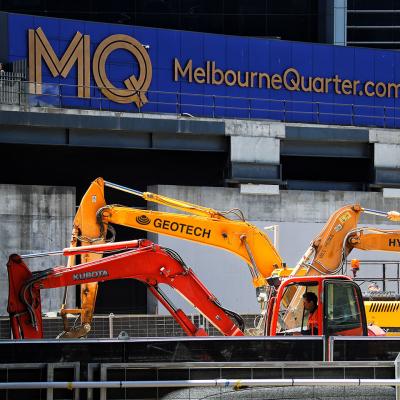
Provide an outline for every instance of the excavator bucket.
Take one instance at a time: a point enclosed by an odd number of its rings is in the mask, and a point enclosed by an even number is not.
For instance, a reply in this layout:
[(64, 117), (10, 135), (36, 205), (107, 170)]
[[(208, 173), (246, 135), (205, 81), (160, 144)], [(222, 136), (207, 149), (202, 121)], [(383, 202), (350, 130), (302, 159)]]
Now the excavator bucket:
[(18, 339), (28, 338), (33, 339), (43, 337), (42, 320), (41, 306), (40, 291), (37, 287), (33, 286), (27, 290), (26, 283), (29, 282), (33, 275), (19, 255), (14, 254), (9, 257), (7, 268), (9, 279), (9, 294), (7, 310), (10, 316), (10, 322), (13, 338)]

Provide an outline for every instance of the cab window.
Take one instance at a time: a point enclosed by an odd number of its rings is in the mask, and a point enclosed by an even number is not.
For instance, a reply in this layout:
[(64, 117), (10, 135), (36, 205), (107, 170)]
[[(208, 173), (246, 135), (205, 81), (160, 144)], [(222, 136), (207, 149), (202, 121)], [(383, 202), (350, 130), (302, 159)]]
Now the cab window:
[(284, 335), (301, 334), (308, 330), (307, 322), (308, 320), (308, 312), (305, 312), (303, 305), (303, 294), (310, 291), (314, 292), (318, 296), (318, 283), (312, 282), (306, 285), (296, 284), (288, 285), (285, 289), (280, 305), (278, 317), (277, 330), (277, 335)]
[(359, 299), (361, 299), (359, 289), (351, 282), (331, 282), (327, 281), (325, 284), (325, 302), (325, 334), (332, 336), (336, 335), (340, 336), (357, 335), (363, 335), (365, 330), (363, 322), (365, 319), (363, 316)]

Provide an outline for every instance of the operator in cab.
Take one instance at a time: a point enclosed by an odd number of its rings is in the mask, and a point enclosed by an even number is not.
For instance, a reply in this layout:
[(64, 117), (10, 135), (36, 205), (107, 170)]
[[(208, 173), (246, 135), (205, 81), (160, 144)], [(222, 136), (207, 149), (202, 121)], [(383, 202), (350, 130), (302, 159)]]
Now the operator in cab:
[(303, 329), (301, 332), (302, 335), (318, 335), (318, 319), (317, 315), (318, 305), (318, 299), (316, 294), (312, 292), (307, 292), (303, 294), (303, 300), (304, 310), (308, 310), (308, 316), (307, 329)]

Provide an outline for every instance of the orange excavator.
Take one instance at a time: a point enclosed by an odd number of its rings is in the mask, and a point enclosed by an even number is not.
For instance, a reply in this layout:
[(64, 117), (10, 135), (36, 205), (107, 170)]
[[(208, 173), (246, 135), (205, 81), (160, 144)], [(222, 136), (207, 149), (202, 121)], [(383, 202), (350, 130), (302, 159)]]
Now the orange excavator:
[[(400, 231), (379, 229), (374, 227), (358, 227), (358, 222), (362, 213), (378, 215), (394, 221), (400, 220), (400, 215), (397, 211), (385, 212), (363, 208), (358, 204), (352, 204), (343, 207), (333, 213), (322, 230), (312, 241), (309, 247), (294, 269), (290, 271), (290, 276), (307, 275), (320, 275), (344, 273), (347, 258), (353, 249), (372, 251), (379, 251), (400, 252)], [(367, 313), (367, 321), (390, 330), (399, 326), (399, 308), (392, 303), (389, 307), (381, 302), (364, 302)], [(301, 304), (304, 290), (287, 292), (286, 301), (290, 306), (290, 312), (285, 312), (283, 319), (287, 327), (296, 323), (301, 313)], [(359, 270), (359, 260), (352, 260), (351, 266), (354, 278)], [(371, 312), (382, 309), (381, 314)], [(393, 313), (390, 317), (388, 322), (388, 313)]]
[[(141, 192), (97, 178), (90, 186), (83, 198), (75, 218), (71, 243), (72, 248), (78, 244), (87, 245), (107, 242), (106, 233), (108, 229), (114, 236), (114, 229), (111, 224), (122, 225), (150, 232), (158, 233), (224, 249), (235, 254), (244, 260), (248, 266), (255, 286), (264, 316), (269, 314), (266, 310), (271, 294), (265, 279), (273, 275), (280, 277), (337, 274), (343, 266), (343, 262), (352, 249), (366, 247), (368, 242), (369, 250), (375, 249), (392, 251), (395, 247), (389, 243), (397, 243), (399, 236), (397, 231), (386, 231), (369, 228), (357, 228), (357, 223), (362, 212), (381, 215), (393, 220), (400, 217), (395, 211), (387, 213), (363, 208), (358, 205), (348, 205), (333, 213), (323, 230), (312, 242), (308, 250), (293, 270), (286, 267), (277, 251), (266, 234), (253, 225), (247, 222), (239, 209), (220, 211), (149, 192)], [(117, 205), (107, 205), (104, 192), (106, 186), (138, 196), (148, 201), (179, 210), (184, 213), (176, 213), (139, 209)], [(70, 336), (66, 314), (71, 313), (81, 315), (82, 326), (90, 327), (97, 291), (97, 282), (81, 284), (81, 309), (65, 309), (65, 300), (61, 310), (64, 322), (64, 332)], [(291, 289), (285, 296), (286, 305), (293, 302), (300, 311), (301, 291), (296, 295)], [(97, 254), (89, 253), (82, 256), (85, 262), (102, 256)], [(74, 333), (82, 336), (85, 332), (78, 329)], [(69, 267), (76, 261), (70, 256)], [(261, 319), (263, 327), (265, 333), (266, 322)], [(285, 319), (290, 326), (288, 315)]]
[[(223, 212), (148, 192), (144, 193), (105, 181), (101, 178), (97, 178), (89, 187), (82, 199), (74, 220), (70, 246), (74, 247), (105, 243), (114, 240), (114, 229), (110, 224), (117, 224), (152, 232), (164, 234), (191, 241), (224, 249), (237, 255), (245, 261), (249, 268), (254, 286), (261, 289), (265, 289), (265, 277), (270, 276), (273, 270), (284, 267), (281, 257), (266, 234), (253, 225), (247, 222), (240, 211), (236, 209)], [(81, 286), (81, 307), (76, 309), (66, 309), (67, 297), (67, 290), (65, 290), (64, 299), (60, 312), (63, 319), (64, 329), (62, 336), (71, 337), (78, 337), (85, 336), (90, 328), (97, 292), (97, 282), (83, 282)], [(116, 205), (107, 205), (104, 192), (106, 186), (139, 196), (148, 201), (171, 207), (188, 213), (182, 214), (138, 209)], [(74, 314), (80, 316), (81, 323), (71, 330), (68, 324), (67, 314)], [(88, 252), (81, 255), (81, 262), (95, 261), (101, 258), (101, 254)], [(72, 267), (77, 263), (76, 256), (71, 255), (68, 261), (68, 267)], [(107, 231), (111, 233), (111, 239), (106, 238)]]
[[(163, 248), (147, 240), (134, 241), (66, 248), (61, 252), (44, 253), (26, 256), (21, 256), (14, 254), (10, 256), (7, 266), (9, 278), (9, 293), (8, 308), (13, 338), (18, 339), (26, 339), (43, 338), (43, 332), (40, 290), (46, 289), (101, 282), (116, 279), (134, 279), (144, 282), (151, 292), (167, 309), (182, 328), (185, 333), (190, 336), (207, 336), (205, 329), (196, 327), (189, 317), (181, 310), (175, 308), (160, 288), (160, 284), (169, 285), (200, 311), (224, 336), (243, 336), (244, 326), (242, 318), (235, 313), (222, 307), (215, 296), (204, 286), (191, 269), (187, 267), (177, 253), (169, 249)], [(66, 256), (86, 255), (90, 253), (102, 254), (112, 252), (118, 252), (107, 257), (73, 266), (59, 266), (41, 271), (31, 272), (24, 261), (28, 257), (49, 255), (61, 253)], [(76, 330), (73, 326), (64, 337), (74, 337), (82, 332), (89, 331), (90, 327), (78, 326)]]

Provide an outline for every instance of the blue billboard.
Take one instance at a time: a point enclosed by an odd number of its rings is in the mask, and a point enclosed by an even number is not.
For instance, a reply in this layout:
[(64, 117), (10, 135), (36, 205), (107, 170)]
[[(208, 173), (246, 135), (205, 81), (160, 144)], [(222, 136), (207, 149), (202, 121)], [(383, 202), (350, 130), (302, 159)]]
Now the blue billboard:
[(400, 52), (392, 51), (220, 35), (40, 17), (12, 14), (2, 14), (7, 21), (7, 50), (7, 62), (26, 60), (29, 67), (30, 104), (130, 112), (189, 114), (193, 116), (264, 119), (329, 124), (364, 125), (395, 128), (400, 126)]

